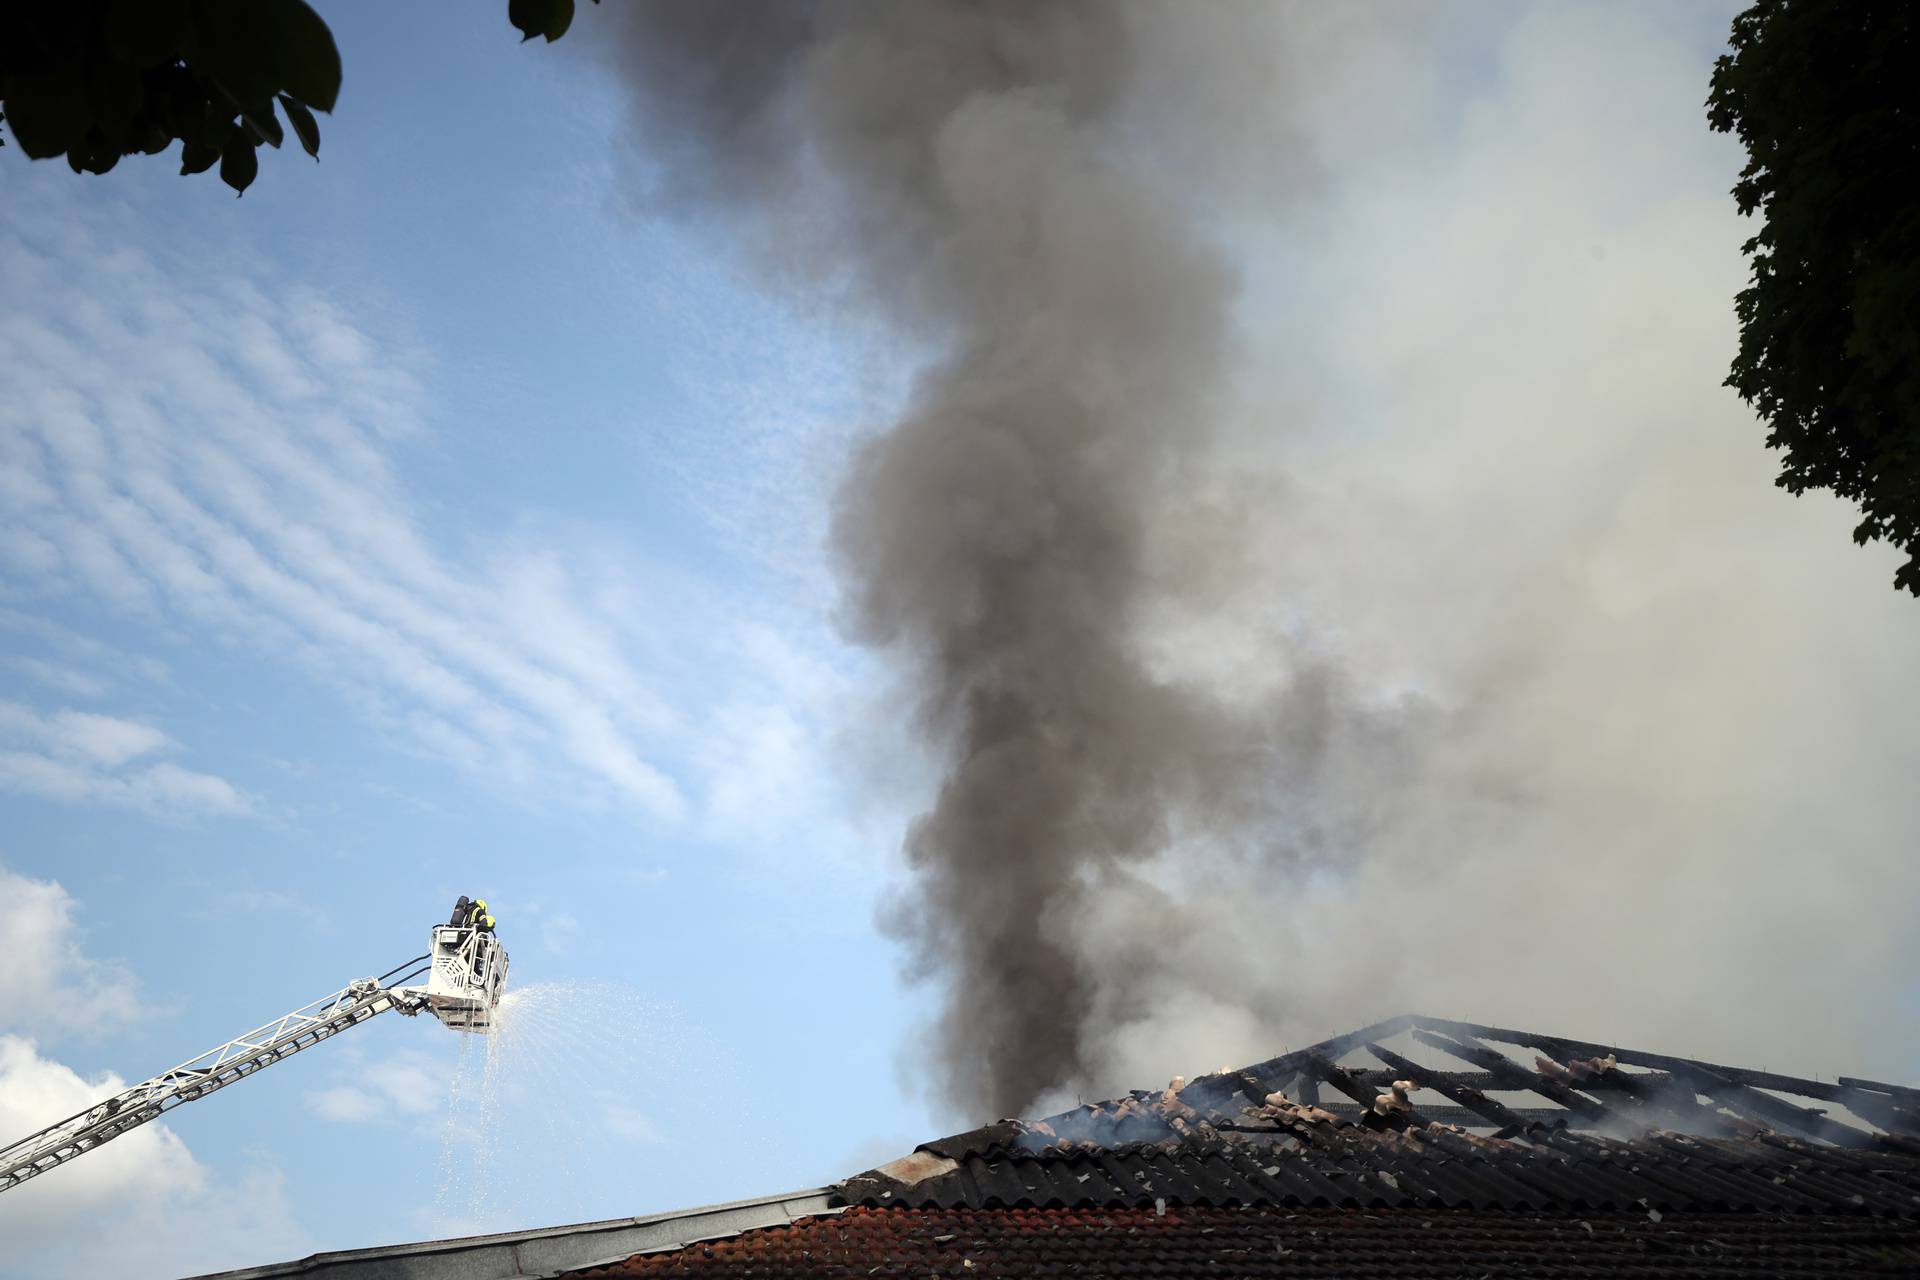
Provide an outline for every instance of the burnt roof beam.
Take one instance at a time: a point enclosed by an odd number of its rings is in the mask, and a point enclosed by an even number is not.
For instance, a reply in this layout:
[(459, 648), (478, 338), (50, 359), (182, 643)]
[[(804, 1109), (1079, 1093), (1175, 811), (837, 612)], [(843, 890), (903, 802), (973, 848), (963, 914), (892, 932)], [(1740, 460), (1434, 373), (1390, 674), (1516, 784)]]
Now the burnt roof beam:
[[(1708, 1132), (1717, 1136), (1731, 1136), (1738, 1131), (1717, 1108), (1698, 1103), (1698, 1092), (1688, 1080), (1669, 1071), (1638, 1074), (1620, 1071), (1616, 1065), (1575, 1081), (1582, 1090), (1617, 1089), (1629, 1094), (1645, 1112), (1647, 1120), (1659, 1120), (1687, 1132)], [(1542, 1035), (1531, 1045), (1545, 1058), (1563, 1067), (1587, 1059), (1618, 1056), (1583, 1053), (1585, 1046)]]
[[(1497, 1028), (1439, 1018), (1413, 1017), (1412, 1024), (1454, 1034), (1520, 1045), (1550, 1053), (1563, 1051), (1577, 1058), (1613, 1055), (1619, 1063), (1674, 1072), (1704, 1070), (1729, 1081), (1757, 1088), (1798, 1094), (1805, 1097), (1838, 1102), (1851, 1079), (1843, 1077), (1835, 1084), (1612, 1046), (1504, 1028)], [(1903, 1091), (1900, 1086), (1870, 1085), (1884, 1091)]]
[(1439, 1033), (1417, 1028), (1411, 1033), (1422, 1043), (1490, 1071), (1507, 1088), (1534, 1092), (1564, 1107), (1572, 1118), (1578, 1118), (1584, 1125), (1596, 1126), (1616, 1117), (1605, 1105), (1537, 1072), (1526, 1069), (1500, 1053), (1469, 1037), (1457, 1041)]
[[(1402, 1015), (1268, 1060), (1240, 1072), (1193, 1081), (1180, 1094), (1203, 1111), (1240, 1092), (1256, 1102), (1275, 1089), (1294, 1092), (1304, 1101), (1318, 1103), (1322, 1079), (1369, 1107), (1354, 1091), (1377, 1083), (1374, 1072), (1346, 1071), (1340, 1083), (1327, 1073), (1340, 1056), (1406, 1031), (1420, 1042), (1479, 1066), (1498, 1087), (1534, 1092), (1562, 1106), (1586, 1128), (1617, 1118), (1642, 1126), (1670, 1125), (1677, 1116), (1685, 1127), (1739, 1129), (1722, 1110), (1744, 1121), (1850, 1147), (1890, 1142), (1899, 1133), (1920, 1136), (1920, 1090), (1849, 1077), (1828, 1083), (1523, 1031), (1418, 1015)], [(1566, 1084), (1528, 1069), (1481, 1041), (1531, 1048), (1562, 1062), (1607, 1056), (1641, 1071), (1611, 1070)], [(1778, 1093), (1838, 1103), (1880, 1131), (1867, 1132), (1828, 1117), (1824, 1111), (1774, 1097)], [(1451, 1075), (1450, 1084), (1477, 1091), (1489, 1082), (1468, 1072), (1422, 1072), (1426, 1085)], [(1713, 1108), (1699, 1106), (1695, 1093), (1712, 1098)]]
[(1253, 1065), (1245, 1070), (1260, 1079), (1285, 1082), (1301, 1072), (1303, 1063), (1311, 1057), (1330, 1063), (1369, 1041), (1387, 1039), (1413, 1026), (1419, 1019), (1412, 1015), (1400, 1015)]
[(1609, 1085), (1627, 1090), (1646, 1111), (1649, 1118), (1664, 1121), (1670, 1127), (1686, 1132), (1725, 1137), (1739, 1136), (1741, 1130), (1715, 1107), (1698, 1102), (1698, 1091), (1690, 1084), (1669, 1073), (1642, 1077), (1619, 1071), (1616, 1067), (1595, 1080), (1582, 1082), (1582, 1088)]
[[(1368, 1043), (1365, 1050), (1390, 1069), (1419, 1086), (1436, 1092), (1496, 1128), (1525, 1127), (1527, 1120), (1505, 1105), (1488, 1098), (1464, 1081), (1474, 1073), (1436, 1072), (1373, 1043)], [(1492, 1073), (1478, 1073), (1490, 1082), (1495, 1079)]]
[(1379, 1120), (1397, 1128), (1424, 1126), (1430, 1122), (1409, 1104), (1406, 1110), (1394, 1109), (1384, 1114), (1373, 1110), (1374, 1101), (1385, 1091), (1370, 1088), (1359, 1081), (1349, 1072), (1326, 1059), (1311, 1054), (1303, 1065), (1303, 1069), (1327, 1083), (1359, 1104), (1365, 1114), (1376, 1116)]
[(1362, 1047), (1384, 1062), (1389, 1057), (1404, 1066), (1394, 1067), (1350, 1068), (1350, 1073), (1360, 1082), (1371, 1085), (1406, 1077), (1408, 1068), (1420, 1072), (1424, 1087), (1434, 1087), (1430, 1081), (1444, 1081), (1450, 1084), (1478, 1090), (1499, 1087), (1490, 1072), (1433, 1070), (1370, 1044)]
[[(1503, 1108), (1513, 1118), (1506, 1124), (1496, 1126), (1473, 1108), (1449, 1104), (1422, 1106), (1421, 1115), (1430, 1124), (1453, 1125), (1469, 1129), (1494, 1129), (1498, 1132), (1522, 1132), (1535, 1124), (1550, 1126), (1565, 1119), (1566, 1113), (1562, 1108), (1541, 1106), (1533, 1107)], [(1357, 1122), (1364, 1109), (1354, 1102), (1333, 1101), (1321, 1105), (1323, 1109), (1342, 1119)], [(1224, 1124), (1221, 1129), (1272, 1135), (1272, 1128)]]
[(1847, 1076), (1839, 1076), (1838, 1083), (1842, 1088), (1888, 1094), (1903, 1100), (1906, 1104), (1920, 1104), (1920, 1089)]
[(1903, 1099), (1873, 1090), (1850, 1086), (1839, 1100), (1857, 1115), (1893, 1134), (1920, 1135), (1920, 1108)]
[(1875, 1136), (1829, 1118), (1823, 1112), (1789, 1103), (1741, 1082), (1730, 1080), (1704, 1068), (1674, 1071), (1699, 1092), (1736, 1111), (1756, 1117), (1770, 1127), (1785, 1129), (1839, 1146), (1862, 1147), (1873, 1145)]

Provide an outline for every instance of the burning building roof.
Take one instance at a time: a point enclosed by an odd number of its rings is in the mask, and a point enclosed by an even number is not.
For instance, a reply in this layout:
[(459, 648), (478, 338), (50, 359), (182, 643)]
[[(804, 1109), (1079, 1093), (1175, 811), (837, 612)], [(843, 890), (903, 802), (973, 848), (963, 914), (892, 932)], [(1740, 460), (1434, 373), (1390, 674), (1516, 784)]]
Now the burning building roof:
[[(1258, 1064), (1030, 1121), (1007, 1121), (921, 1146), (913, 1155), (850, 1179), (837, 1189), (850, 1204), (925, 1208), (1258, 1206), (1551, 1211), (1823, 1213), (1857, 1211), (1920, 1219), (1920, 1091), (1848, 1077), (1829, 1083), (1447, 1020), (1401, 1017)], [(1419, 1061), (1386, 1046), (1398, 1037), (1430, 1051)], [(1374, 1066), (1343, 1062), (1364, 1053)]]
[(1826, 1082), (1442, 1019), (1406, 1015), (1268, 1060), (1034, 1120), (1007, 1120), (940, 1140), (828, 1188), (655, 1218), (315, 1258), (231, 1276), (328, 1275), (331, 1280), (391, 1280), (415, 1276), (580, 1276), (1279, 1275), (1902, 1274), (1920, 1273), (1920, 1089), (1846, 1077)]
[(1629, 1139), (1663, 1130), (1714, 1138), (1751, 1139), (1774, 1133), (1820, 1146), (1893, 1151), (1920, 1157), (1920, 1090), (1845, 1076), (1826, 1082), (1547, 1035), (1406, 1014), (1254, 1065), (1076, 1110), (1026, 1125), (1030, 1133), (1059, 1143), (1149, 1141), (1200, 1134), (1216, 1137), (1297, 1120), (1344, 1119), (1372, 1131), (1404, 1132), (1438, 1126), (1490, 1132), (1498, 1140), (1569, 1129)]

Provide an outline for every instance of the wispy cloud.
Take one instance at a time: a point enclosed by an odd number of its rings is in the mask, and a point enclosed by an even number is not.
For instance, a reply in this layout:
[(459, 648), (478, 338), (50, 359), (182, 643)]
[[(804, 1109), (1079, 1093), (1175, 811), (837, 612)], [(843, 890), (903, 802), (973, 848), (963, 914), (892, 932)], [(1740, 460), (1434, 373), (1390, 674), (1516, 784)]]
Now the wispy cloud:
[[(6, 665), (37, 683), (61, 693), (98, 699), (130, 680), (165, 685), (171, 681), (167, 664), (150, 655), (131, 653), (46, 617), (0, 606), (0, 633), (7, 634), (9, 645), (18, 651), (3, 658)], [(34, 647), (42, 651), (37, 654), (26, 652)]]
[(332, 928), (333, 918), (326, 904), (308, 896), (254, 886), (228, 886), (215, 881), (196, 885), (194, 918), (201, 920), (259, 919), (266, 916), (290, 918), (309, 928), (323, 931)]
[(371, 1091), (351, 1085), (341, 1085), (306, 1093), (304, 1100), (309, 1110), (324, 1119), (341, 1123), (365, 1123), (380, 1118), (384, 1113), (382, 1099)]
[[(677, 720), (640, 674), (628, 642), (561, 554), (504, 539), (459, 561), (443, 555), (424, 534), (388, 450), (421, 432), (422, 388), (408, 365), (311, 290), (273, 296), (244, 282), (190, 286), (140, 251), (107, 243), (82, 217), (0, 232), (0, 266), (22, 303), (0, 318), (0, 368), (13, 392), (0, 407), (0, 485), (8, 496), (0, 526), (0, 566), (35, 589), (84, 592), (128, 616), (192, 623), (226, 639), (285, 655), (350, 688), (383, 725), (417, 749), (485, 771), (529, 778), (571, 775), (664, 816), (683, 811), (681, 789), (644, 746)], [(64, 772), (46, 769), (38, 787), (73, 789)]]
[(0, 660), (6, 667), (45, 687), (66, 695), (94, 699), (105, 697), (111, 691), (112, 685), (106, 678), (66, 664), (25, 655), (10, 655)]
[(628, 1142), (650, 1145), (662, 1145), (668, 1142), (668, 1137), (659, 1124), (644, 1112), (626, 1103), (604, 1100), (601, 1110), (601, 1122), (608, 1133)]
[(529, 901), (515, 905), (516, 928), (529, 930), (547, 953), (559, 955), (570, 950), (580, 934), (581, 927), (579, 919), (567, 910), (554, 908), (538, 901)]
[(357, 1061), (350, 1080), (304, 1094), (303, 1102), (317, 1116), (338, 1123), (355, 1124), (434, 1114), (446, 1103), (447, 1075), (446, 1065), (420, 1050), (401, 1050), (379, 1059)]
[(95, 713), (65, 710), (44, 714), (17, 703), (0, 703), (0, 789), (73, 804), (101, 804), (132, 809), (159, 816), (243, 813), (250, 807), (247, 796), (226, 779), (149, 757), (176, 749), (178, 744), (152, 725)]
[[(208, 282), (111, 234), (99, 210), (76, 207), (0, 227), (0, 267), (21, 303), (0, 317), (0, 376), (19, 392), (0, 405), (0, 572), (16, 609), (0, 611), (0, 628), (51, 627), (23, 609), (41, 598), (78, 597), (173, 641), (218, 646), (268, 667), (298, 667), (361, 714), (388, 746), (446, 763), (525, 801), (630, 807), (711, 847), (778, 849), (778, 865), (794, 865), (795, 832), (836, 871), (869, 875), (893, 838), (849, 838), (840, 773), (859, 694), (838, 665), (852, 660), (831, 633), (817, 563), (771, 594), (653, 562), (623, 534), (531, 510), (494, 529), (477, 530), (418, 483), (408, 464), (458, 442), (433, 436), (421, 362), (352, 320), (323, 293), (279, 280)], [(235, 802), (202, 777), (148, 757), (137, 786), (103, 768), (43, 754), (0, 764), (12, 789), (80, 801), (215, 808)], [(40, 659), (113, 682), (133, 660), (78, 636), (32, 634)], [(748, 576), (766, 569), (751, 540), (734, 547)], [(36, 666), (34, 676), (51, 687), (63, 673)], [(775, 505), (789, 514), (805, 501), (791, 494)], [(735, 404), (729, 422), (761, 410)]]

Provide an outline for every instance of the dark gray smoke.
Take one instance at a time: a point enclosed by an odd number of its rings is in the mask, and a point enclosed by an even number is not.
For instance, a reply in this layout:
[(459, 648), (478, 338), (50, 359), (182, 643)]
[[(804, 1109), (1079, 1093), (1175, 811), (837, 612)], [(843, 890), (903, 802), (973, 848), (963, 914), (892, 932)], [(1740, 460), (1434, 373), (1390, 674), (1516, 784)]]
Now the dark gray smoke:
[[(1920, 808), (1915, 613), (1882, 589), (1888, 566), (1845, 545), (1846, 512), (1775, 492), (1751, 413), (1719, 385), (1735, 336), (1728, 300), (1744, 281), (1743, 226), (1724, 197), (1742, 157), (1701, 126), (1698, 103), (1730, 10), (1689, 30), (1667, 7), (1282, 3), (762, 4), (609, 5), (653, 204), (710, 223), (784, 284), (850, 298), (933, 353), (905, 412), (858, 457), (840, 492), (835, 535), (851, 632), (899, 658), (914, 724), (947, 770), (906, 844), (916, 874), (890, 922), (948, 996), (930, 1056), (948, 1099), (976, 1113), (1018, 1110), (1056, 1083), (1093, 1095), (1260, 1058), (1408, 1008), (1787, 1070), (1906, 1078), (1920, 1034), (1910, 1013)], [(1414, 690), (1441, 715), (1355, 709), (1354, 687)], [(1213, 235), (1245, 254), (1245, 300)], [(1314, 628), (1357, 674), (1313, 659)]]
[[(917, 725), (948, 764), (937, 798), (905, 837), (914, 884), (886, 922), (912, 949), (914, 971), (946, 985), (933, 1059), (949, 1099), (974, 1111), (1008, 1115), (1050, 1088), (1084, 1078), (1096, 1022), (1121, 1018), (1076, 939), (1088, 894), (1132, 875), (1175, 842), (1258, 859), (1315, 857), (1330, 837), (1297, 812), (1333, 747), (1371, 732), (1347, 710), (1337, 678), (1305, 668), (1279, 698), (1222, 700), (1159, 670), (1140, 642), (1144, 611), (1234, 554), (1209, 517), (1166, 520), (1207, 442), (1228, 368), (1234, 276), (1202, 236), (1175, 179), (1205, 175), (1219, 123), (1143, 106), (1139, 86), (1191, 51), (1197, 29), (1228, 50), (1249, 9), (1136, 8), (1106, 0), (778, 4), (699, 2), (625, 6), (621, 56), (656, 197), (687, 212), (715, 212), (756, 243), (761, 261), (789, 281), (839, 285), (945, 353), (920, 374), (904, 416), (859, 453), (839, 492), (833, 533), (852, 635), (899, 656), (909, 672)], [(1135, 940), (1142, 965), (1185, 917), (1169, 908)], [(1193, 70), (1221, 77), (1233, 63), (1201, 58)]]

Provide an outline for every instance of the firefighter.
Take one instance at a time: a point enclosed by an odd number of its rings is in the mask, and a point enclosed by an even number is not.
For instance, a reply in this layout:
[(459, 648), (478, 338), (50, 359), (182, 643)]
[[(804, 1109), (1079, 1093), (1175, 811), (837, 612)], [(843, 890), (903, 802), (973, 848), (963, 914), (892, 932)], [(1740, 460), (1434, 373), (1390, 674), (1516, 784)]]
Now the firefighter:
[(487, 903), (484, 899), (474, 899), (471, 904), (466, 922), (467, 927), (478, 929), (481, 928), (483, 920), (489, 919)]

